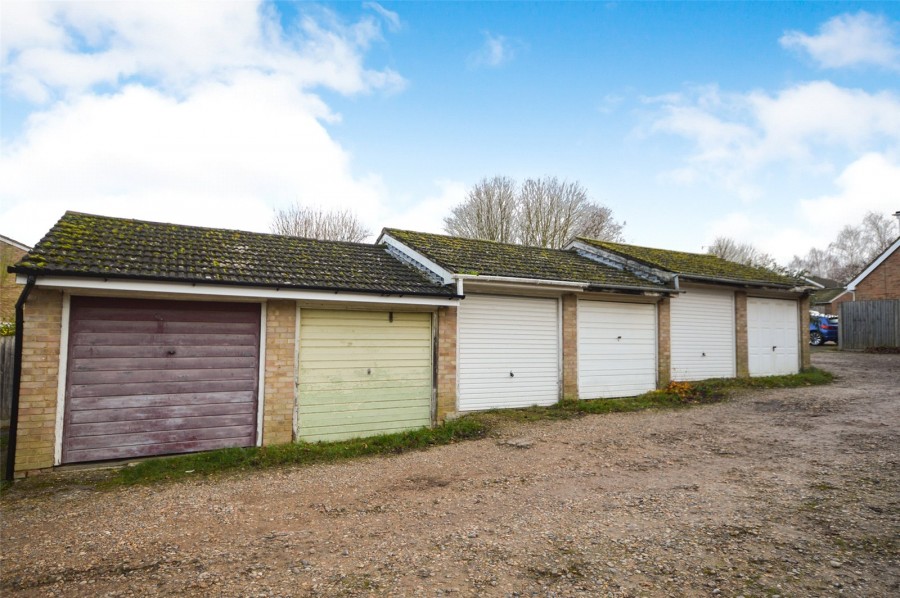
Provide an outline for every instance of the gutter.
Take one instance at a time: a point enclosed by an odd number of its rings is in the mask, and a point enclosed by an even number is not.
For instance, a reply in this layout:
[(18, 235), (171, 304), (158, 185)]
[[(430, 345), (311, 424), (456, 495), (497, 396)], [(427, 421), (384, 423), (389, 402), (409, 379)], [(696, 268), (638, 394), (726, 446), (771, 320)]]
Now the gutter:
[(568, 281), (549, 280), (528, 278), (510, 277), (487, 275), (453, 274), (454, 278), (461, 281), (468, 280), (487, 282), (501, 282), (519, 284), (544, 285), (570, 287), (577, 288), (586, 289), (591, 285), (587, 283)]
[(457, 274), (453, 276), (459, 281), (469, 280), (477, 282), (494, 282), (516, 284), (522, 284), (556, 286), (574, 288), (594, 291), (613, 290), (667, 293), (680, 292), (677, 288), (675, 290), (664, 288), (606, 284), (601, 284), (566, 281), (511, 277), (480, 275)]
[(655, 287), (644, 287), (621, 285), (613, 285), (608, 284), (604, 285), (590, 285), (587, 290), (598, 291), (609, 290), (628, 291), (653, 292), (663, 294), (678, 294), (684, 292), (675, 287), (675, 289)]
[(353, 293), (384, 296), (409, 296), (445, 298), (449, 300), (460, 298), (451, 293), (432, 291), (421, 291), (411, 290), (405, 291), (378, 289), (361, 289), (307, 285), (278, 284), (209, 278), (184, 278), (149, 276), (130, 274), (105, 274), (65, 271), (59, 270), (43, 270), (39, 271), (10, 267), (8, 271), (20, 275), (26, 275), (30, 277), (38, 274), (51, 277), (65, 277), (109, 280), (125, 280), (188, 284), (199, 285), (228, 285), (236, 287), (269, 289), (278, 290), (316, 291), (337, 293)]
[(798, 288), (793, 285), (780, 283), (773, 283), (762, 281), (754, 281), (742, 280), (694, 275), (686, 275), (682, 274), (681, 277), (690, 280), (697, 280), (703, 282), (713, 282), (738, 285), (791, 290)]
[(4, 479), (10, 482), (14, 479), (17, 437), (22, 361), (24, 325), (24, 305), (30, 293), (36, 282), (35, 274), (29, 274), (25, 287), (15, 305), (15, 326), (13, 385), (13, 391), (11, 405), (9, 437), (6, 468)]

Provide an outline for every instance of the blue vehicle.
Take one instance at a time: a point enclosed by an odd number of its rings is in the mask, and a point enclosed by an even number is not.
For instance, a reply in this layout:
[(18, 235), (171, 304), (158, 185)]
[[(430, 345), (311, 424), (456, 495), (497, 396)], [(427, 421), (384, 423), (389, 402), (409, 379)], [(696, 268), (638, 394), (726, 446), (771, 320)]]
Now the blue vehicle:
[(838, 343), (838, 317), (834, 315), (826, 315), (811, 311), (809, 328), (810, 336), (810, 344), (814, 346), (819, 346), (827, 342), (831, 342)]

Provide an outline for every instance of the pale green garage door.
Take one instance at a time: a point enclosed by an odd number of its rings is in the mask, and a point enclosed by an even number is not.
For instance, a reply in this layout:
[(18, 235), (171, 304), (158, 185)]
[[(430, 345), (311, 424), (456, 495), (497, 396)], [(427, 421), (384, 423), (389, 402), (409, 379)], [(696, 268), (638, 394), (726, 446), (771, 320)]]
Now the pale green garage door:
[(300, 334), (298, 414), (298, 438), (309, 441), (336, 440), (407, 430), (431, 425), (432, 355), (431, 313), (417, 313), (318, 310), (301, 309), (301, 329)]

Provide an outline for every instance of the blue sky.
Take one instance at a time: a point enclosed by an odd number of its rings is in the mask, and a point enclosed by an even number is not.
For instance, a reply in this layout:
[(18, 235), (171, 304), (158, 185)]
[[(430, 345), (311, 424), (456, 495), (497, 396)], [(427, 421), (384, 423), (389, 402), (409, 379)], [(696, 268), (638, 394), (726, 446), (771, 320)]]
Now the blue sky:
[(374, 233), (385, 225), (440, 232), (441, 220), (479, 178), (502, 173), (517, 178), (551, 175), (582, 182), (594, 199), (613, 208), (628, 242), (698, 252), (718, 234), (750, 242), (782, 260), (828, 242), (843, 224), (858, 222), (869, 209), (889, 214), (900, 209), (900, 4), (892, 3), (274, 3), (7, 3), (1, 8), (0, 233), (33, 244), (66, 209), (137, 218), (266, 231), (273, 209), (293, 202), (355, 209)]

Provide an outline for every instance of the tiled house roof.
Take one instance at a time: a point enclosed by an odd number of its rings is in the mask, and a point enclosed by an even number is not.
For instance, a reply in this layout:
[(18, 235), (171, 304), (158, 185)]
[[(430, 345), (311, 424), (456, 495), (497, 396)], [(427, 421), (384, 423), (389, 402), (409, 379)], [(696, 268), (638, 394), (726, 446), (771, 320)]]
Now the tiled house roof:
[(822, 289), (811, 294), (810, 303), (814, 305), (819, 304), (829, 304), (840, 295), (844, 293), (846, 289), (842, 288), (832, 288), (828, 289)]
[(453, 290), (433, 282), (417, 270), (392, 257), (382, 245), (314, 240), (278, 235), (140, 221), (67, 212), (45, 236), (11, 271), (24, 274), (140, 279), (162, 281), (212, 283), (285, 288), (424, 295), (452, 296)]
[(524, 246), (491, 241), (472, 239), (386, 228), (384, 233), (408, 246), (454, 274), (536, 279), (551, 281), (579, 282), (599, 287), (630, 287), (667, 289), (642, 279), (628, 272), (596, 262), (571, 251)]
[(797, 286), (801, 282), (795, 279), (764, 268), (752, 267), (729, 261), (713, 255), (659, 249), (583, 238), (576, 239), (587, 245), (643, 264), (650, 267), (680, 275), (685, 278), (703, 280), (724, 281), (757, 285), (769, 285), (789, 287)]

